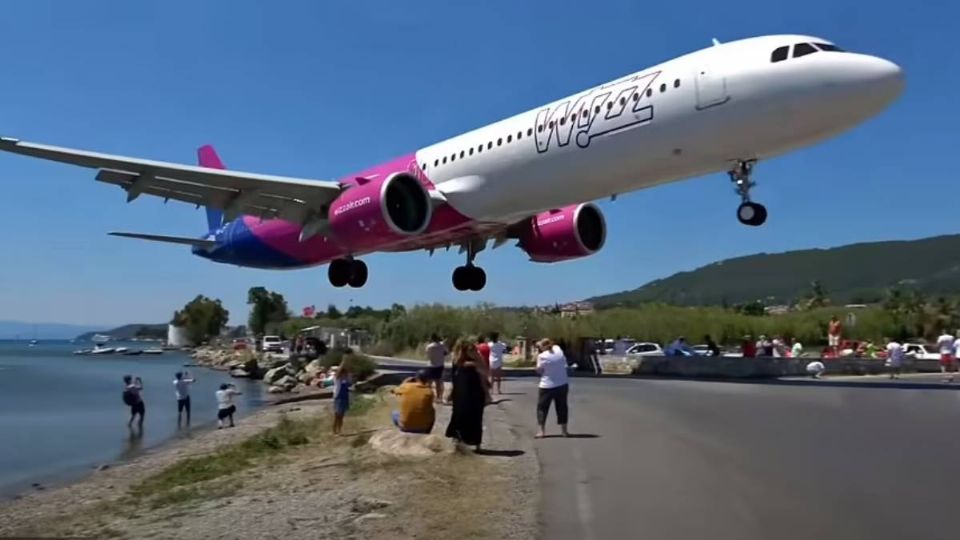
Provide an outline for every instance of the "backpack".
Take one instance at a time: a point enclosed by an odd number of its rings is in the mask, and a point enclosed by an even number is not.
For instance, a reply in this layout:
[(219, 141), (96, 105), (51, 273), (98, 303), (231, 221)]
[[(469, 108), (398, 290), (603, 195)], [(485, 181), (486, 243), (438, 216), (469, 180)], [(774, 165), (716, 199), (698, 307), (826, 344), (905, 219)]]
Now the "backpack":
[(134, 394), (131, 390), (125, 389), (122, 395), (123, 403), (128, 406), (132, 406), (136, 403), (136, 399)]

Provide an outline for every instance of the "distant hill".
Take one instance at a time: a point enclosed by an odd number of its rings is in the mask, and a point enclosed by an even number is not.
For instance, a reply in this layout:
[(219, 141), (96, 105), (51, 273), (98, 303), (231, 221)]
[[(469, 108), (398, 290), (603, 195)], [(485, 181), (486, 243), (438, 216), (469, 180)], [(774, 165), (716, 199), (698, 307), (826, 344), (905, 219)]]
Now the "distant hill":
[(97, 327), (58, 323), (37, 323), (7, 320), (0, 320), (0, 339), (70, 339), (82, 332), (87, 332)]
[(649, 302), (661, 302), (678, 305), (705, 305), (734, 304), (761, 300), (768, 305), (789, 303), (809, 293), (812, 281), (818, 280), (833, 303), (867, 303), (882, 299), (887, 289), (897, 286), (909, 286), (929, 295), (960, 293), (960, 234), (907, 241), (892, 241), (854, 244), (835, 248), (792, 251), (778, 254), (759, 254), (724, 260), (693, 270), (650, 282), (636, 289), (588, 299), (597, 307), (626, 306)]
[(93, 336), (99, 334), (109, 336), (114, 340), (129, 340), (133, 338), (155, 338), (166, 339), (167, 336), (168, 324), (151, 324), (137, 323), (124, 325), (113, 329), (107, 330), (89, 331), (79, 335), (74, 338), (78, 341), (88, 341), (92, 340)]

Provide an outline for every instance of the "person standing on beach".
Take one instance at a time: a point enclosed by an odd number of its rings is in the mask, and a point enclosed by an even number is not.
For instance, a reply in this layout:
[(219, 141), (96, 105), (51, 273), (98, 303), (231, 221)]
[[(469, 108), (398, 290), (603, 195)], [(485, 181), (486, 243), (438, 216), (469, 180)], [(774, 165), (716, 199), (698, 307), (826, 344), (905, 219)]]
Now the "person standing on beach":
[(235, 427), (233, 415), (235, 414), (236, 408), (233, 402), (233, 396), (242, 394), (232, 384), (226, 383), (222, 383), (220, 388), (216, 393), (216, 397), (218, 404), (218, 429), (224, 428), (224, 420), (229, 418), (229, 427)]
[(349, 371), (347, 364), (347, 354), (334, 375), (333, 381), (334, 385), (333, 401), (334, 413), (333, 431), (334, 435), (340, 435), (342, 430), (343, 419), (349, 407), (349, 387), (351, 383)]
[(189, 426), (191, 422), (191, 404), (189, 391), (189, 387), (195, 380), (189, 377), (188, 372), (176, 372), (173, 383), (175, 387), (175, 392), (177, 401), (178, 421), (178, 427), (181, 426), (182, 417), (184, 410), (186, 413), (186, 425)]
[(445, 344), (438, 334), (431, 334), (431, 340), (426, 347), (426, 353), (429, 361), (430, 367), (427, 374), (429, 381), (433, 381), (436, 390), (435, 395), (436, 402), (442, 402), (444, 398), (444, 384), (443, 379), (445, 362), (448, 352)]
[(483, 363), (475, 344), (466, 339), (460, 339), (455, 346), (453, 362), (455, 366), (451, 391), (452, 413), (445, 433), (446, 437), (454, 439), (465, 445), (474, 446), (478, 452), (481, 448), (483, 429), (483, 418), (484, 408), (489, 399), (487, 386), (489, 381), (487, 372), (481, 368)]
[(501, 389), (502, 379), (502, 373), (504, 362), (504, 355), (507, 348), (506, 344), (499, 340), (499, 333), (493, 332), (490, 336), (490, 342), (487, 344), (490, 351), (490, 386), (496, 388), (496, 393), (499, 394), (503, 391)]
[(125, 375), (123, 379), (125, 387), (123, 394), (123, 400), (125, 404), (129, 406), (131, 415), (128, 423), (128, 427), (132, 427), (134, 421), (139, 415), (138, 427), (142, 430), (144, 421), (145, 411), (145, 405), (141, 393), (143, 389), (142, 379), (139, 377), (134, 378), (130, 375)]

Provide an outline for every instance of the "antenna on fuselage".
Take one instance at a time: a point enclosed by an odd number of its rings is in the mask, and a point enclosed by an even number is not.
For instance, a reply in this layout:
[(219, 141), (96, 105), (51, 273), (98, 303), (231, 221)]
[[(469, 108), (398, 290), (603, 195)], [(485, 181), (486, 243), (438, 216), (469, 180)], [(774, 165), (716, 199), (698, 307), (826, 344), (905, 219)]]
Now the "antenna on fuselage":
[(716, 38), (712, 38), (712, 40), (713, 46), (717, 46), (721, 45), (721, 41), (720, 43)]

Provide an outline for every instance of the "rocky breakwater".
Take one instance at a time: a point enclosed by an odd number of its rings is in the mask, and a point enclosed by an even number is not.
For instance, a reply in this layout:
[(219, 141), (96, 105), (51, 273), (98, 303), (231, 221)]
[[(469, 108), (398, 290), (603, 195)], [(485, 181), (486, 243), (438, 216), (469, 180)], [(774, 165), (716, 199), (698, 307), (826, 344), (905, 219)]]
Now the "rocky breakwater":
[(241, 378), (262, 379), (266, 370), (261, 365), (262, 359), (256, 354), (248, 350), (236, 350), (213, 347), (201, 347), (194, 350), (192, 357), (197, 364), (213, 369), (230, 372), (231, 376)]
[(320, 358), (307, 362), (301, 359), (279, 359), (269, 362), (268, 369), (264, 372), (263, 379), (266, 384), (270, 385), (268, 392), (273, 393), (298, 392), (306, 388), (321, 388), (332, 385), (331, 378), (332, 374), (329, 369), (324, 367)]

